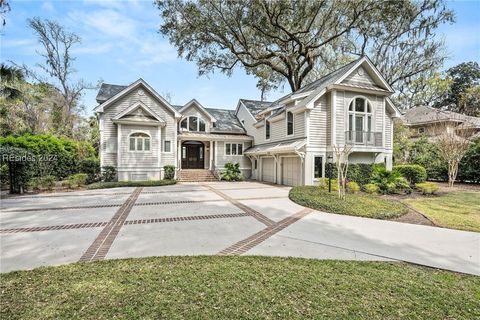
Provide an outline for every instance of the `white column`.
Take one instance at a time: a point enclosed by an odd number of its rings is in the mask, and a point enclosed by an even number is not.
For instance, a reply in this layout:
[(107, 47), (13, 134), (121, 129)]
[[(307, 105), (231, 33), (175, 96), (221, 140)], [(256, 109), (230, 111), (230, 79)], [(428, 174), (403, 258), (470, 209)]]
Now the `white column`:
[(336, 91), (334, 90), (332, 90), (331, 95), (331, 102), (330, 100), (331, 108), (331, 146), (336, 145), (336, 99)]
[(118, 124), (117, 131), (117, 173), (119, 168), (121, 164), (121, 124)]
[(210, 141), (209, 152), (209, 170), (212, 170), (213, 154), (213, 141)]
[(181, 168), (182, 150), (181, 148), (182, 142), (181, 140), (180, 140), (178, 140), (177, 151), (177, 160), (178, 158), (177, 163), (176, 165), (178, 170), (179, 169)]
[(217, 167), (217, 149), (218, 141), (215, 141), (214, 144), (214, 149), (213, 147), (214, 153), (214, 165), (216, 169)]

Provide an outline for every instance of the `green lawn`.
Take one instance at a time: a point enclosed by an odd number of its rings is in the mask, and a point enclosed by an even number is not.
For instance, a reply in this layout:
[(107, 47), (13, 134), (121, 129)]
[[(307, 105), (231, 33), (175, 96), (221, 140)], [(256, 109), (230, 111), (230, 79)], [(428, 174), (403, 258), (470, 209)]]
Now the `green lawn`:
[(31, 271), (15, 272), (1, 275), (0, 319), (109, 319), (113, 318), (132, 319), (300, 319), (476, 319), (480, 318), (480, 277), (470, 276), (400, 263), (329, 261), (311, 260), (292, 258), (241, 257), (162, 257), (138, 259), (116, 260), (42, 268)]
[(163, 180), (159, 180), (137, 181), (129, 181), (107, 182), (100, 182), (94, 183), (87, 185), (87, 189), (104, 189), (108, 188), (127, 187), (138, 187), (159, 186), (176, 184), (176, 180), (169, 180), (165, 179)]
[(379, 198), (379, 196), (362, 193), (354, 194), (347, 194), (346, 200), (339, 200), (337, 192), (329, 192), (321, 190), (319, 187), (311, 186), (302, 186), (292, 188), (289, 194), (290, 199), (298, 204), (318, 210), (333, 213), (357, 216), (380, 219), (386, 219), (398, 217), (408, 212), (407, 207), (400, 203), (391, 200)]
[(441, 195), (412, 199), (404, 200), (407, 204), (423, 214), (433, 221), (436, 225), (448, 228), (480, 232), (480, 192), (454, 192)]

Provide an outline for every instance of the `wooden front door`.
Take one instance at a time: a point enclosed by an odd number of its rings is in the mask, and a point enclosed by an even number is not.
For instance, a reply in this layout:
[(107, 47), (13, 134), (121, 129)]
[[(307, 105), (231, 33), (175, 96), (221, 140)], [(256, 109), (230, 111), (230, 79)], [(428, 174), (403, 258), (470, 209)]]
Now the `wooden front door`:
[(204, 147), (203, 143), (197, 142), (187, 142), (182, 145), (182, 169), (204, 169)]

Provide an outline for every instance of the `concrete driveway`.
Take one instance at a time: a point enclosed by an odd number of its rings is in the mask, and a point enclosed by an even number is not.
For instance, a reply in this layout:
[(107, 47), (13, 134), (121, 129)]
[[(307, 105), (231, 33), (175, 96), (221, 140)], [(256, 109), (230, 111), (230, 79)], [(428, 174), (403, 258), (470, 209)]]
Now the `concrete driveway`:
[(432, 227), (330, 214), (314, 211), (297, 205), (288, 199), (289, 188), (252, 182), (230, 183), (215, 182), (202, 184), (179, 184), (171, 186), (140, 188), (123, 188), (60, 193), (2, 199), (0, 217), (1, 272), (83, 261), (95, 261), (104, 259), (169, 255), (255, 255), (292, 256), (325, 259), (403, 261), (457, 271), (480, 275), (480, 234)]

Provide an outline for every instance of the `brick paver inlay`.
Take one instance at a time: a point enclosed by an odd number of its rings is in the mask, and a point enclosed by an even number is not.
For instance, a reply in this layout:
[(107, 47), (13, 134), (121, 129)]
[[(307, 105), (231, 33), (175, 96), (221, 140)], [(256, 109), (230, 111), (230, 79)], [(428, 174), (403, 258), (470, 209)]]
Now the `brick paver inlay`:
[(133, 192), (108, 223), (90, 246), (81, 257), (79, 261), (92, 261), (101, 260), (105, 257), (129, 214), (135, 202), (139, 196), (143, 188), (139, 187), (134, 190)]

